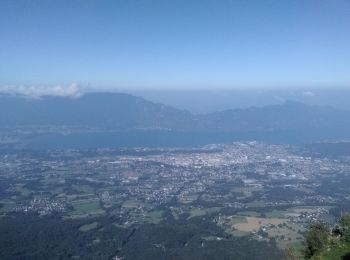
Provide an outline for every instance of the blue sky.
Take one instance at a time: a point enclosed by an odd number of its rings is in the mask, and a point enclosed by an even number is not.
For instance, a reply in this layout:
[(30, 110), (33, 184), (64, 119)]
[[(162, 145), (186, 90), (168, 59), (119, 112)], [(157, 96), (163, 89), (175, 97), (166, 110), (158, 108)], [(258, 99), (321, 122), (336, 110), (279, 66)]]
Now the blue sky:
[(115, 0), (111, 1), (95, 0), (59, 0), (55, 1), (25, 0), (0, 0), (0, 85), (51, 85), (76, 83), (81, 84), (88, 82), (95, 88), (107, 88), (112, 87), (122, 89), (227, 88), (350, 87), (350, 0), (291, 0), (287, 1), (275, 0), (238, 1), (220, 0)]

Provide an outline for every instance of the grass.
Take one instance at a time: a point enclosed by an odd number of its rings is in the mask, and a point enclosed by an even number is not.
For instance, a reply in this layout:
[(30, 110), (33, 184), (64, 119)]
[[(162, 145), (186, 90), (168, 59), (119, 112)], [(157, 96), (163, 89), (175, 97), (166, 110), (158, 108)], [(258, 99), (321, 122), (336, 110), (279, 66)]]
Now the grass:
[(265, 202), (263, 201), (256, 200), (248, 203), (247, 204), (248, 207), (256, 208), (261, 207), (265, 207)]
[(86, 232), (94, 229), (98, 226), (98, 222), (92, 222), (92, 223), (84, 225), (79, 228), (79, 231)]
[(71, 213), (71, 217), (73, 218), (80, 217), (86, 217), (94, 215), (101, 215), (105, 214), (105, 211), (101, 209), (100, 204), (98, 200), (94, 200), (90, 199), (91, 200), (78, 200), (72, 201), (72, 206), (73, 206), (75, 210)]
[(239, 223), (247, 223), (247, 221), (245, 217), (238, 216), (234, 216), (229, 222), (229, 223), (231, 226)]
[(233, 236), (240, 237), (246, 236), (250, 234), (250, 232), (248, 232), (237, 230), (233, 230), (230, 232)]
[(282, 218), (286, 216), (285, 214), (287, 213), (286, 211), (278, 210), (273, 210), (269, 212), (267, 212), (265, 213), (266, 217), (271, 218)]
[(247, 198), (252, 196), (254, 192), (259, 191), (263, 188), (257, 187), (236, 187), (230, 190), (235, 193), (242, 193), (243, 195), (243, 196)]
[(41, 184), (48, 185), (52, 185), (59, 184), (57, 183), (63, 184), (65, 183), (65, 179), (58, 177), (48, 177), (50, 176), (47, 177), (39, 182), (43, 183)]
[(19, 192), (21, 195), (21, 196), (26, 197), (30, 195), (31, 193), (32, 192), (28, 189), (24, 187), (22, 186), (24, 185), (18, 185), (15, 187), (15, 191)]
[(73, 189), (78, 192), (86, 194), (94, 194), (95, 190), (95, 189), (88, 185), (72, 185), (72, 189)]
[(54, 188), (53, 193), (58, 195), (64, 193), (65, 189), (64, 191), (64, 187), (60, 186), (59, 187), (55, 187), (55, 190)]
[[(301, 245), (304, 239), (303, 235), (298, 233), (299, 230), (304, 231), (303, 227), (297, 224), (293, 223), (287, 223), (281, 227), (277, 226), (273, 228), (268, 230), (267, 232), (269, 236), (275, 238), (278, 246), (280, 247), (278, 248), (285, 249), (291, 247), (296, 247)], [(282, 235), (286, 239), (280, 239)]]
[(157, 211), (154, 211), (150, 212), (146, 215), (145, 220), (146, 222), (156, 224), (160, 223), (162, 219), (163, 211), (161, 210)]
[(286, 221), (286, 219), (274, 218), (264, 218), (250, 217), (246, 217), (247, 223), (238, 223), (234, 225), (233, 225), (235, 229), (242, 231), (249, 232), (256, 230), (256, 231), (259, 230), (260, 227), (265, 226), (269, 224), (276, 225), (287, 222)]
[(221, 208), (219, 207), (215, 207), (211, 208), (193, 208), (190, 210), (190, 214), (189, 219), (195, 217), (202, 216), (213, 213), (219, 211), (220, 211)]
[[(271, 212), (270, 216), (278, 216), (274, 218), (265, 218), (259, 217), (261, 214), (253, 211), (244, 211), (238, 213), (238, 215), (232, 217), (225, 225), (226, 226), (225, 231), (233, 235), (240, 237), (248, 235), (253, 231), (258, 231), (261, 227), (266, 226), (269, 224), (275, 225), (268, 228), (267, 231), (269, 238), (275, 238), (279, 248), (284, 249), (292, 246), (296, 247), (301, 245), (303, 239), (296, 239), (302, 237), (303, 238), (301, 234), (298, 234), (298, 230), (302, 229), (298, 224), (288, 223), (287, 219), (278, 217), (282, 215), (280, 211)], [(282, 227), (278, 227), (278, 224), (282, 224), (285, 223)]]
[(343, 259), (343, 256), (350, 254), (350, 244), (340, 243), (338, 246), (334, 247), (329, 250), (326, 250), (323, 252), (318, 256), (315, 256), (311, 259), (316, 260), (336, 260)]
[(329, 210), (333, 208), (332, 206), (298, 206), (296, 207), (292, 207), (288, 209), (288, 212), (298, 213), (305, 212), (311, 213), (316, 211), (319, 208), (323, 208), (327, 210)]
[(250, 234), (250, 232), (246, 232), (238, 230), (234, 228), (234, 225), (241, 223), (247, 223), (246, 217), (240, 216), (230, 216), (224, 218), (224, 222), (222, 226), (223, 229), (224, 227), (225, 232), (237, 237), (242, 237)]
[(122, 205), (122, 207), (127, 208), (137, 208), (142, 205), (144, 204), (140, 202), (135, 200), (126, 200)]
[(236, 214), (240, 216), (256, 217), (260, 217), (261, 213), (259, 213), (255, 211), (241, 211)]
[(0, 204), (3, 206), (0, 208), (0, 212), (2, 212), (2, 213), (11, 211), (16, 205), (16, 203), (12, 201), (7, 199), (2, 199), (4, 200), (0, 200)]

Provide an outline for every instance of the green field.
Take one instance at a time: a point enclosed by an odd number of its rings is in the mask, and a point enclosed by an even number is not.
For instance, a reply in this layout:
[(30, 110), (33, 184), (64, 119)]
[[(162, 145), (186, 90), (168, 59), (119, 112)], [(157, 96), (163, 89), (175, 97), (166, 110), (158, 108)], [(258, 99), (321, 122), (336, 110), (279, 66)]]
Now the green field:
[(122, 207), (127, 208), (137, 208), (145, 204), (143, 204), (143, 203), (136, 200), (126, 200), (122, 205)]
[(15, 202), (8, 199), (2, 199), (4, 200), (0, 200), (0, 204), (3, 206), (0, 208), (0, 212), (3, 213), (11, 211), (16, 205), (16, 203)]
[(250, 234), (251, 233), (237, 230), (231, 230), (229, 233), (233, 235), (233, 236), (240, 237), (246, 236)]
[(241, 211), (236, 214), (240, 216), (256, 217), (260, 217), (261, 215), (261, 213), (254, 211)]
[(79, 228), (79, 231), (86, 232), (96, 228), (98, 226), (98, 222), (92, 222), (92, 223), (84, 225)]
[(251, 202), (250, 202), (246, 204), (248, 208), (249, 207), (254, 207), (252, 208), (257, 207), (265, 207), (265, 202), (263, 201), (256, 200)]
[(292, 246), (295, 247), (300, 246), (304, 238), (303, 235), (298, 233), (298, 231), (304, 231), (305, 229), (300, 226), (296, 224), (290, 223), (288, 223), (282, 227), (276, 227), (269, 230), (267, 232), (269, 236), (275, 238), (278, 246), (282, 249), (284, 249)]
[(242, 193), (244, 197), (248, 198), (249, 197), (253, 196), (253, 193), (259, 191), (263, 189), (259, 187), (252, 187), (254, 186), (249, 187), (245, 186), (243, 187), (236, 187), (230, 190), (235, 193)]
[(93, 199), (90, 199), (86, 200), (78, 200), (72, 201), (72, 207), (73, 205), (75, 211), (71, 212), (71, 216), (72, 218), (81, 217), (86, 217), (105, 214), (105, 212), (100, 206), (99, 200)]
[(232, 226), (232, 225), (240, 223), (247, 223), (247, 221), (245, 217), (237, 216), (233, 216), (233, 218), (227, 223)]
[(72, 189), (81, 193), (90, 194), (94, 194), (95, 190), (95, 189), (88, 185), (72, 185)]
[(31, 193), (32, 192), (28, 189), (22, 186), (25, 186), (23, 185), (16, 185), (15, 190), (15, 191), (19, 192), (21, 196), (26, 197), (30, 195)]
[(146, 214), (148, 215), (146, 215), (144, 220), (149, 223), (158, 224), (162, 219), (163, 211), (161, 210), (157, 211), (153, 211)]
[(190, 209), (190, 216), (188, 217), (189, 219), (195, 217), (202, 216), (216, 212), (220, 211), (221, 208), (219, 207), (214, 207), (210, 208), (194, 208)]
[(271, 218), (282, 218), (287, 216), (284, 214), (288, 213), (286, 211), (278, 210), (273, 210), (269, 212), (267, 212), (265, 213), (266, 217)]

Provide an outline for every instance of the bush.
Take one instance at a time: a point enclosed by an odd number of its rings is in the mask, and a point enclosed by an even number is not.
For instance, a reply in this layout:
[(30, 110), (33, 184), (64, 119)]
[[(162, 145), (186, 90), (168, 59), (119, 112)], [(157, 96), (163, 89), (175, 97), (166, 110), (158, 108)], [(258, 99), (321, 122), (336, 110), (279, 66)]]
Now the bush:
[(326, 246), (328, 241), (329, 235), (329, 230), (326, 224), (320, 222), (312, 224), (309, 230), (306, 235), (306, 245), (305, 249), (304, 254), (306, 258), (310, 258), (315, 255), (321, 252)]
[(346, 242), (350, 242), (350, 215), (345, 215), (347, 216), (343, 216), (340, 221), (340, 229), (342, 237)]

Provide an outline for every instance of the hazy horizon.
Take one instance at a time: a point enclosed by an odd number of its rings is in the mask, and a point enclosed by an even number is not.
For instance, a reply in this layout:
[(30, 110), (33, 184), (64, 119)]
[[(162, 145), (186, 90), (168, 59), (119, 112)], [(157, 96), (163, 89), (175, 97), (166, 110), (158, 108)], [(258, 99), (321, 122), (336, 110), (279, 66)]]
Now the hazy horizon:
[(271, 105), (277, 105), (289, 100), (304, 103), (310, 105), (330, 106), (338, 109), (350, 111), (350, 105), (348, 101), (350, 97), (350, 88), (339, 88), (335, 89), (329, 88), (300, 89), (296, 88), (282, 89), (183, 89), (165, 89), (161, 90), (157, 89), (109, 89), (86, 87), (75, 84), (70, 85), (44, 86), (0, 86), (0, 94), (13, 94), (27, 97), (28, 98), (39, 98), (47, 96), (52, 96), (78, 98), (88, 93), (121, 93), (130, 94), (153, 102), (175, 107), (173, 108), (183, 109), (195, 114), (202, 114), (232, 109), (243, 109), (251, 107), (261, 107)]

